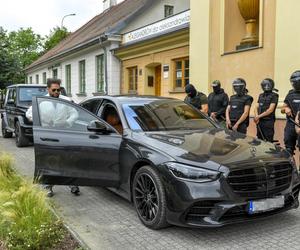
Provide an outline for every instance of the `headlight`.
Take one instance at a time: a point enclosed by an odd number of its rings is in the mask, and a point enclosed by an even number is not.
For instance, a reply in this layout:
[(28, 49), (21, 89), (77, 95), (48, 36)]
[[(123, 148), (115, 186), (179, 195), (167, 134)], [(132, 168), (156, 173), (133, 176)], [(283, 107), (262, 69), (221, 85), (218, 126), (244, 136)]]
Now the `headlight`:
[(176, 178), (189, 181), (198, 182), (208, 182), (213, 181), (219, 178), (220, 173), (216, 171), (209, 170), (201, 168), (195, 167), (173, 162), (167, 162), (166, 165), (168, 169)]

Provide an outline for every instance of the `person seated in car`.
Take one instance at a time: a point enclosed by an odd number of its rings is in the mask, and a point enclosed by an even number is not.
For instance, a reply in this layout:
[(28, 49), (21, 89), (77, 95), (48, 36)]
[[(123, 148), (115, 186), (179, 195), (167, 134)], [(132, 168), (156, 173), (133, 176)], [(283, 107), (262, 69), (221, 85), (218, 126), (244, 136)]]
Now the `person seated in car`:
[(123, 128), (121, 122), (117, 113), (116, 112), (112, 112), (108, 114), (106, 118), (107, 123), (108, 123), (113, 127), (121, 134), (123, 133)]

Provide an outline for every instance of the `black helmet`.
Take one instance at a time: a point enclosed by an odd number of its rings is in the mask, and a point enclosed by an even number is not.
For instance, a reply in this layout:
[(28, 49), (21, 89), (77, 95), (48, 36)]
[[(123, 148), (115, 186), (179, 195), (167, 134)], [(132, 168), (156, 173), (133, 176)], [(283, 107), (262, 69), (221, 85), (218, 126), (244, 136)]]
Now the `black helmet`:
[(195, 97), (197, 93), (197, 91), (193, 85), (191, 84), (187, 84), (185, 88), (185, 91), (187, 95), (191, 97)]
[(212, 86), (215, 93), (218, 93), (221, 89), (221, 84), (219, 80), (214, 80), (211, 85)]
[(298, 71), (293, 72), (290, 78), (290, 81), (295, 91), (300, 91), (300, 70), (296, 70)]
[(262, 90), (265, 92), (272, 92), (274, 88), (274, 82), (273, 80), (269, 78), (265, 78), (261, 83)]
[(240, 78), (236, 78), (233, 82), (232, 85), (233, 83), (233, 88), (236, 93), (240, 96), (245, 94), (247, 92), (246, 87), (246, 81), (244, 79)]

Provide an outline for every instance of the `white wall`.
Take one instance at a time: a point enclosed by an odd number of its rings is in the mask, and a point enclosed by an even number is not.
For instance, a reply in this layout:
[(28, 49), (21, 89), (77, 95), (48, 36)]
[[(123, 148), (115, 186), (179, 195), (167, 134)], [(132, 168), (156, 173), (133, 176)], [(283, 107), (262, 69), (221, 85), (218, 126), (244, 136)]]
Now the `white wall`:
[(190, 0), (160, 0), (162, 1), (157, 1), (151, 6), (151, 10), (146, 10), (143, 14), (136, 18), (128, 25), (122, 31), (122, 33), (126, 33), (128, 32), (142, 27), (158, 21), (164, 19), (164, 5), (169, 5), (174, 6), (174, 14), (176, 14), (184, 11), (190, 9)]

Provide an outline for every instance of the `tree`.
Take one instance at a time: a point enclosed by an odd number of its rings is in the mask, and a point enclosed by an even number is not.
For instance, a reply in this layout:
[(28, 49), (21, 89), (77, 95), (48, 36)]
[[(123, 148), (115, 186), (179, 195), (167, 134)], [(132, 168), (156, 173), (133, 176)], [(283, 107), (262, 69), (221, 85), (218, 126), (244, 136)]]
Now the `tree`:
[(65, 27), (60, 28), (60, 27), (56, 26), (58, 27), (52, 28), (54, 29), (50, 31), (50, 35), (46, 37), (44, 45), (44, 53), (45, 53), (54, 47), (64, 39), (70, 34)]

